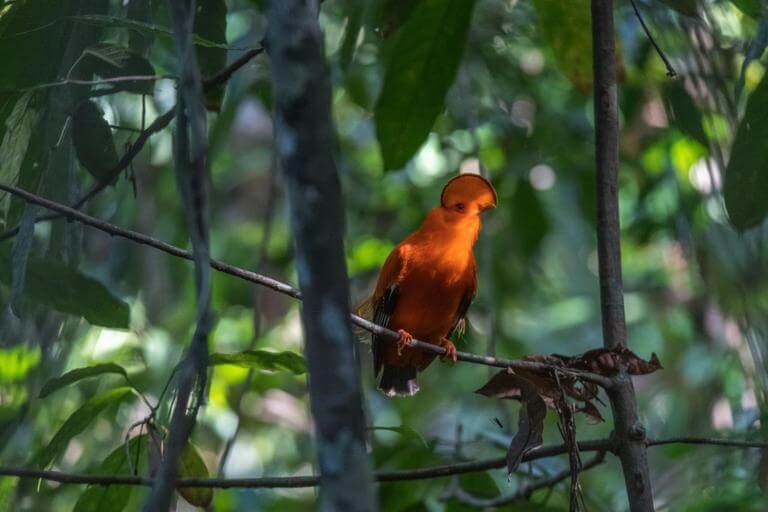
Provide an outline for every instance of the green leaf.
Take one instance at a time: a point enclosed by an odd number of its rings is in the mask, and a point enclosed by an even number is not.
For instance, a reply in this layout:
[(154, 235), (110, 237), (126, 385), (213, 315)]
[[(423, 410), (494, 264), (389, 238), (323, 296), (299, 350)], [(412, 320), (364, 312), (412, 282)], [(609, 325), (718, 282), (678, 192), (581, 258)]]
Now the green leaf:
[[(182, 478), (193, 478), (198, 477), (205, 478), (209, 477), (208, 469), (197, 448), (191, 442), (187, 444), (182, 453), (179, 462), (179, 476)], [(193, 505), (200, 507), (206, 507), (211, 503), (213, 496), (213, 490), (210, 488), (178, 488), (179, 494), (188, 502)]]
[(119, 374), (126, 377), (128, 372), (122, 367), (114, 363), (103, 363), (87, 367), (79, 368), (67, 372), (59, 377), (47, 381), (41, 390), (38, 396), (40, 398), (44, 398), (50, 394), (64, 387), (84, 379), (105, 374)]
[(762, 0), (731, 0), (734, 5), (741, 11), (745, 14), (755, 19), (759, 19), (766, 12)]
[(213, 366), (218, 365), (232, 365), (263, 370), (276, 371), (287, 371), (297, 375), (302, 374), (306, 372), (306, 364), (304, 359), (301, 355), (291, 351), (275, 352), (263, 350), (248, 350), (243, 352), (233, 353), (214, 353), (209, 356), (209, 365)]
[(667, 114), (671, 125), (680, 130), (681, 132), (699, 142), (706, 147), (709, 143), (708, 138), (704, 130), (701, 111), (698, 109), (693, 100), (687, 92), (680, 81), (669, 81), (663, 88), (665, 99)]
[(404, 437), (416, 440), (422, 444), (426, 447), (428, 447), (427, 443), (423, 436), (416, 430), (409, 426), (402, 425), (400, 426), (374, 426), (367, 429), (375, 431), (389, 431), (397, 433)]
[(347, 14), (347, 18), (344, 36), (339, 53), (340, 68), (346, 73), (352, 61), (357, 44), (358, 38), (362, 25), (362, 21), (364, 12), (368, 3), (357, 0), (345, 0), (344, 5), (344, 9)]
[(19, 477), (0, 477), (0, 512), (12, 512), (13, 508), (15, 491), (19, 480)]
[(0, 90), (14, 90), (52, 81), (55, 77), (64, 54), (67, 36), (66, 24), (61, 22), (62, 17), (76, 12), (77, 7), (76, 2), (63, 2), (59, 0), (39, 0), (13, 3), (0, 19), (0, 60), (4, 69), (0, 76)]
[[(56, 261), (39, 258), (33, 255), (29, 259), (26, 280), (25, 295), (27, 300), (51, 307), (59, 311), (83, 317), (93, 325), (115, 328), (128, 328), (130, 309), (127, 304), (113, 295), (102, 283)], [(0, 249), (0, 281), (8, 287), (11, 283), (11, 257), (9, 247), (5, 244)]]
[[(108, 79), (123, 76), (155, 76), (155, 69), (144, 57), (123, 46), (102, 43), (88, 48), (83, 52), (82, 68), (103, 78)], [(140, 94), (152, 94), (154, 90), (154, 82), (147, 80), (137, 80), (135, 81), (115, 82), (111, 85), (118, 90)]]
[[(69, 17), (76, 21), (87, 24), (111, 28), (123, 28), (138, 32), (143, 35), (148, 36), (155, 35), (172, 38), (174, 32), (168, 28), (153, 24), (139, 21), (133, 19), (104, 15), (79, 15)], [(210, 48), (216, 48), (229, 49), (226, 44), (209, 40), (194, 33), (193, 40), (194, 45)]]
[[(152, 18), (151, 0), (130, 0), (126, 14), (129, 19), (143, 23), (148, 23)], [(128, 45), (131, 50), (141, 55), (146, 55), (151, 47), (154, 36), (153, 34), (143, 34), (136, 31), (131, 31), (129, 35), (129, 41)]]
[[(125, 485), (91, 485), (80, 495), (72, 512), (121, 512), (125, 507), (132, 493), (133, 486)], [(140, 454), (150, 441), (148, 435), (144, 434), (129, 439), (127, 449), (125, 444), (121, 445), (108, 455), (94, 472), (94, 474), (109, 475), (127, 475), (135, 463), (137, 454)], [(133, 459), (129, 462), (127, 457), (129, 453)]]
[(73, 142), (78, 159), (82, 165), (99, 183), (110, 177), (110, 171), (116, 167), (119, 161), (110, 127), (104, 118), (101, 109), (92, 101), (84, 101), (73, 115), (72, 124), (72, 132)]
[[(40, 116), (34, 105), (34, 96), (32, 92), (27, 92), (19, 97), (5, 122), (4, 136), (0, 145), (0, 183), (15, 186), (18, 182), (20, 170), (34, 129)], [(10, 205), (10, 194), (1, 194), (0, 199), (0, 227), (6, 227), (6, 219)]]
[[(195, 18), (194, 33), (198, 36), (222, 45), (224, 47), (197, 47), (197, 55), (200, 72), (203, 77), (209, 77), (214, 75), (226, 66), (227, 59), (226, 40), (226, 25), (227, 8), (224, 0), (209, 0), (197, 3)], [(225, 86), (221, 85), (206, 92), (205, 97), (206, 109), (217, 112), (220, 110)]]
[(49, 467), (65, 450), (71, 439), (83, 431), (93, 420), (96, 416), (109, 406), (118, 404), (134, 393), (131, 387), (121, 387), (102, 392), (87, 401), (69, 417), (56, 433), (47, 446), (37, 453), (33, 460), (34, 465), (43, 469)]
[(397, 33), (391, 58), (387, 65), (383, 88), (375, 108), (376, 131), (384, 162), (385, 169), (397, 169), (403, 167), (422, 145), (427, 138), (436, 118), (444, 108), (444, 98), (454, 79), (463, 54), (475, 0), (422, 0), (414, 9), (406, 22)]
[(544, 39), (552, 49), (558, 66), (563, 73), (580, 93), (587, 94), (591, 90), (593, 78), (592, 61), (592, 52), (591, 13), (589, 0), (534, 0), (533, 2), (539, 19), (538, 28)]
[(742, 231), (759, 225), (768, 213), (768, 141), (768, 118), (765, 114), (768, 110), (768, 75), (761, 80), (748, 100), (744, 116), (739, 125), (732, 147), (730, 160), (726, 169), (723, 189), (725, 204), (730, 221), (735, 228)]
[(691, 17), (695, 17), (697, 14), (697, 0), (657, 0), (681, 14)]

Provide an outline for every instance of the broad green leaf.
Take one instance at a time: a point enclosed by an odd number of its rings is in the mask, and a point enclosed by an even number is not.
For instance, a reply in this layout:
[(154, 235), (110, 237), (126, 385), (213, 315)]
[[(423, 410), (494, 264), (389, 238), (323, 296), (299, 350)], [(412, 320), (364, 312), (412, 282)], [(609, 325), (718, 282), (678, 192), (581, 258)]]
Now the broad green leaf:
[[(151, 21), (152, 17), (151, 0), (131, 0), (128, 5), (126, 14), (129, 19), (142, 23), (147, 23)], [(129, 35), (129, 41), (128, 45), (130, 49), (140, 55), (146, 55), (152, 44), (154, 34), (146, 34), (135, 31), (131, 31)]]
[(12, 512), (14, 501), (14, 495), (19, 479), (18, 477), (0, 477), (0, 512)]
[(44, 398), (53, 392), (84, 379), (105, 374), (117, 374), (127, 376), (126, 370), (122, 367), (114, 363), (103, 363), (96, 365), (74, 369), (58, 377), (47, 381), (38, 394), (39, 398)]
[(587, 94), (591, 90), (593, 78), (592, 59), (592, 29), (590, 5), (589, 0), (570, 0), (565, 2), (560, 0), (533, 0), (539, 22), (537, 27), (548, 45), (552, 48), (558, 67), (580, 93)]
[[(164, 37), (173, 37), (173, 31), (165, 27), (132, 19), (105, 15), (79, 15), (69, 17), (75, 21), (87, 24), (111, 28), (123, 28), (134, 31), (148, 36), (152, 35), (156, 35)], [(229, 49), (226, 44), (215, 42), (195, 34), (193, 40), (194, 45), (210, 48), (216, 48)]]
[(697, 0), (657, 0), (664, 4), (681, 14), (691, 17), (697, 16)]
[[(182, 478), (189, 478), (200, 477), (205, 478), (210, 476), (208, 469), (197, 448), (190, 442), (185, 447), (181, 455), (179, 462), (179, 476)], [(213, 490), (210, 488), (178, 488), (179, 494), (188, 502), (193, 505), (200, 507), (206, 507), (210, 504), (213, 497)]]
[(35, 220), (39, 209), (36, 205), (28, 204), (24, 210), (20, 224), (18, 234), (14, 240), (11, 252), (12, 270), (10, 305), (14, 314), (20, 318), (21, 316), (21, 303), (26, 282), (26, 278), (28, 259), (32, 246), (34, 232)]
[(734, 5), (741, 11), (745, 14), (755, 19), (759, 19), (763, 14), (766, 14), (766, 9), (763, 5), (763, 0), (731, 0)]
[(679, 81), (669, 81), (663, 88), (667, 113), (671, 125), (675, 127), (688, 136), (699, 142), (706, 147), (709, 144), (708, 139), (703, 127), (702, 114), (695, 104), (693, 100)]
[[(27, 300), (51, 307), (61, 312), (81, 316), (94, 325), (116, 328), (128, 328), (130, 309), (127, 304), (113, 295), (102, 283), (56, 261), (39, 258), (33, 255), (29, 259), (26, 279), (25, 296)], [(1, 244), (0, 249), (0, 281), (8, 287), (11, 283), (11, 257), (8, 244)]]
[[(155, 75), (154, 67), (142, 56), (123, 46), (102, 43), (88, 48), (84, 51), (82, 62), (78, 67), (88, 72), (94, 73), (101, 77), (106, 79), (124, 76), (151, 76)], [(152, 94), (154, 90), (154, 82), (147, 80), (136, 80), (138, 81), (114, 82), (112, 85), (115, 89), (138, 94)]]
[(475, 0), (422, 0), (413, 10), (405, 23), (397, 33), (391, 58), (387, 65), (383, 88), (375, 107), (376, 129), (385, 169), (395, 169), (402, 168), (426, 140), (437, 117), (444, 108), (444, 98), (454, 79), (463, 54)]
[(459, 476), (459, 483), (462, 489), (475, 496), (483, 498), (494, 498), (500, 494), (499, 488), (495, 481), (488, 472), (478, 472), (474, 473), (466, 473)]
[[(121, 512), (125, 507), (133, 491), (133, 486), (125, 485), (91, 485), (80, 495), (72, 512)], [(93, 474), (105, 475), (128, 475), (133, 466), (135, 470), (136, 454), (140, 457), (150, 440), (147, 434), (134, 437), (129, 440), (127, 450), (125, 444), (122, 444), (106, 457)], [(127, 458), (129, 454), (133, 459), (129, 462)]]
[(121, 387), (102, 392), (91, 398), (72, 414), (59, 429), (46, 447), (39, 451), (33, 460), (34, 465), (43, 469), (49, 467), (54, 461), (58, 459), (65, 450), (71, 439), (83, 431), (93, 420), (97, 415), (110, 406), (118, 404), (132, 395), (133, 391), (131, 387)]
[(340, 66), (343, 71), (347, 71), (352, 61), (356, 47), (362, 24), (363, 16), (365, 10), (368, 2), (356, 0), (345, 0), (344, 5), (344, 9), (347, 14), (346, 26), (343, 39), (339, 53)]
[[(8, 185), (16, 185), (18, 181), (21, 167), (30, 142), (30, 138), (39, 118), (39, 113), (34, 104), (34, 96), (31, 91), (20, 96), (6, 120), (3, 139), (0, 143), (0, 183)], [(10, 194), (1, 194), (0, 199), (0, 227), (6, 227), (6, 218), (10, 204)]]
[(34, 2), (29, 1), (13, 3), (0, 19), (0, 60), (4, 70), (0, 75), (0, 90), (14, 90), (52, 81), (55, 77), (66, 47), (66, 25), (59, 21), (63, 17), (76, 12), (77, 7), (74, 2), (63, 2), (59, 0), (38, 0)]
[(535, 257), (543, 240), (550, 230), (550, 221), (546, 209), (542, 203), (537, 192), (533, 188), (528, 180), (520, 179), (518, 183), (514, 194), (509, 202), (510, 219), (516, 233), (515, 242), (520, 248), (525, 256), (529, 258)]
[[(195, 16), (194, 33), (199, 37), (223, 45), (223, 47), (197, 47), (197, 55), (200, 72), (203, 77), (209, 77), (214, 75), (226, 66), (227, 59), (226, 40), (226, 25), (227, 8), (224, 0), (208, 0), (197, 4)], [(206, 109), (217, 112), (220, 110), (224, 91), (224, 85), (213, 88), (205, 93)]]
[(759, 225), (768, 213), (768, 140), (768, 79), (767, 75), (761, 81), (748, 100), (744, 117), (738, 127), (731, 151), (731, 155), (725, 173), (723, 193), (726, 207), (730, 221), (737, 230), (742, 231)]
[(429, 446), (424, 438), (418, 431), (411, 427), (403, 425), (399, 426), (377, 426), (369, 427), (369, 430), (378, 431), (388, 431), (397, 433), (404, 437), (410, 438), (416, 440), (422, 444), (426, 447)]
[(75, 112), (72, 119), (72, 132), (73, 142), (78, 159), (84, 168), (99, 182), (109, 179), (111, 170), (115, 168), (119, 161), (111, 130), (100, 108), (92, 101), (84, 101)]
[(232, 365), (263, 370), (278, 371), (287, 371), (297, 375), (302, 374), (306, 372), (306, 364), (304, 359), (301, 355), (291, 351), (275, 352), (263, 350), (250, 350), (236, 353), (214, 353), (209, 356), (209, 364), (213, 366), (218, 365)]

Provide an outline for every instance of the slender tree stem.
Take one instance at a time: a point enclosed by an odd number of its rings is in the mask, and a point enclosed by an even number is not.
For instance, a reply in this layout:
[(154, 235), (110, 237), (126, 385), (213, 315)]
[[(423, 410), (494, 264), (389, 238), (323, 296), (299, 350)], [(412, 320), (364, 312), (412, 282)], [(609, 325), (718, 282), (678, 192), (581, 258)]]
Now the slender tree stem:
[[(626, 346), (626, 326), (624, 310), (621, 258), (618, 194), (619, 138), (614, 21), (612, 0), (591, 0), (592, 17), (597, 184), (597, 236), (601, 306), (604, 346), (610, 350)], [(623, 369), (608, 392), (614, 420), (614, 431), (617, 441), (617, 454), (621, 461), (631, 512), (647, 512), (655, 510), (647, 460), (645, 430), (638, 416), (636, 397), (631, 378)]]
[(343, 244), (344, 206), (334, 152), (336, 145), (331, 114), (331, 84), (324, 51), (322, 34), (317, 19), (317, 3), (306, 0), (271, 0), (269, 4), (267, 41), (272, 64), (272, 80), (275, 102), (276, 149), (286, 185), (295, 249), (296, 268), (303, 299), (302, 318), (306, 354), (308, 365), (310, 406), (315, 425), (315, 448), (320, 474), (320, 489), (317, 509), (323, 511), (368, 512), (378, 510), (365, 443), (365, 429), (360, 374), (354, 351), (354, 339), (349, 322), (349, 291)]

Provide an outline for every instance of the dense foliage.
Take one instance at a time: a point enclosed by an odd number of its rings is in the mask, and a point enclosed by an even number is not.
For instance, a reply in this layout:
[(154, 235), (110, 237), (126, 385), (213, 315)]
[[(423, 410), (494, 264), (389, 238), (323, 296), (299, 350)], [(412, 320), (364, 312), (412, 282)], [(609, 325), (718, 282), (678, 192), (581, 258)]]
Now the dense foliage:
[[(326, 0), (319, 12), (333, 84), (333, 106), (346, 211), (346, 247), (353, 300), (364, 299), (391, 247), (418, 226), (428, 209), (437, 204), (443, 183), (459, 169), (483, 171), (498, 189), (499, 208), (489, 213), (478, 245), (479, 291), (460, 350), (516, 358), (535, 353), (577, 354), (601, 345), (596, 252), (591, 38), (588, 0)], [(764, 75), (768, 14), (757, 0), (637, 0), (647, 25), (679, 76), (672, 80), (628, 2), (617, 3), (620, 73), (621, 152), (620, 197), (629, 345), (642, 358), (656, 352), (665, 369), (635, 381), (641, 413), (651, 438), (694, 434), (766, 440), (768, 302), (765, 217), (768, 212), (768, 80)], [(173, 394), (172, 372), (195, 329), (194, 278), (190, 262), (62, 219), (34, 223), (45, 211), (5, 193), (0, 196), (0, 230), (20, 229), (0, 243), (0, 465), (112, 474), (150, 471), (153, 441), (141, 421), (151, 414), (161, 431), (167, 425)], [(0, 0), (0, 180), (71, 206), (95, 185), (105, 186), (83, 209), (94, 216), (188, 248), (187, 230), (173, 171), (172, 127), (154, 134), (122, 174), (113, 172), (145, 128), (175, 105), (177, 65), (166, 2), (151, 0)], [(311, 474), (314, 457), (297, 301), (222, 273), (212, 274), (215, 320), (208, 396), (181, 467), (184, 475), (246, 476)], [(290, 227), (274, 153), (269, 52), (258, 55), (223, 86), (208, 87), (212, 257), (295, 284)], [(479, 364), (435, 365), (421, 377), (421, 393), (410, 399), (388, 399), (374, 390), (368, 346), (359, 345), (374, 462), (377, 469), (399, 469), (501, 455), (515, 430), (517, 405), (475, 395), (491, 374)], [(768, 457), (756, 450), (670, 445), (649, 449), (658, 510), (765, 510)], [(456, 511), (473, 509), (445, 491), (457, 485), (479, 497), (491, 497), (514, 490), (522, 482), (566, 468), (565, 457), (523, 464), (509, 482), (502, 470), (448, 478), (384, 484), (379, 489), (382, 511)], [(202, 74), (209, 78), (262, 41), (266, 22), (263, 1), (199, 0), (195, 44)], [(139, 510), (147, 488), (75, 486), (0, 477), (0, 510)], [(232, 490), (213, 493), (214, 510), (307, 510), (315, 498), (313, 490)], [(617, 460), (611, 459), (581, 476), (588, 510), (622, 511), (627, 501)], [(568, 488), (538, 491), (509, 509), (567, 510)], [(580, 439), (604, 438), (611, 430), (610, 411), (601, 411), (608, 422), (594, 425), (579, 417), (576, 427)], [(206, 491), (187, 491), (178, 509), (208, 502)], [(552, 417), (543, 432), (545, 443), (561, 442)], [(139, 463), (125, 464), (126, 448)]]

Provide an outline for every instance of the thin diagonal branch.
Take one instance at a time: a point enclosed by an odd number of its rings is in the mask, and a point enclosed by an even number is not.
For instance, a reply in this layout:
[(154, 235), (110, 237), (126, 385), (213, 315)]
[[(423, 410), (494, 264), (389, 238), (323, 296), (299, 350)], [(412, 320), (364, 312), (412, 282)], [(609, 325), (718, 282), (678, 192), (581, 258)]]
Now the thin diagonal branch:
[[(454, 498), (461, 503), (474, 507), (483, 509), (500, 507), (521, 500), (528, 500), (535, 491), (542, 489), (553, 487), (572, 476), (572, 471), (570, 466), (549, 477), (527, 483), (514, 492), (493, 498), (482, 498), (474, 495), (457, 486), (450, 496)], [(604, 461), (605, 455), (605, 451), (599, 451), (594, 457), (580, 468), (578, 472), (583, 472), (599, 465)]]
[[(502, 468), (506, 466), (506, 457), (500, 457), (422, 468), (375, 472), (375, 481), (382, 483), (431, 479)], [(146, 477), (125, 475), (95, 475), (10, 467), (0, 467), (0, 476), (14, 476), (26, 479), (39, 479), (66, 484), (153, 486), (154, 480)], [(317, 485), (319, 479), (314, 476), (291, 476), (286, 477), (232, 478), (182, 478), (177, 480), (176, 487), (226, 488), (296, 488), (313, 487)], [(753, 448), (768, 449), (768, 442), (689, 437), (678, 437), (665, 439), (648, 440), (646, 444), (650, 447), (671, 444), (688, 444), (722, 446), (745, 449)], [(529, 452), (522, 459), (526, 462), (561, 455), (568, 452), (564, 444), (544, 446)], [(614, 442), (610, 439), (598, 439), (578, 442), (579, 452), (613, 452)]]
[(164, 445), (163, 460), (144, 510), (148, 512), (164, 512), (170, 508), (181, 458), (196, 423), (198, 410), (204, 400), (207, 376), (209, 334), (212, 326), (208, 199), (207, 134), (207, 119), (203, 99), (203, 88), (193, 44), (193, 28), (195, 17), (195, 0), (169, 0), (180, 73), (178, 102), (176, 108), (175, 166), (177, 186), (181, 196), (192, 249), (197, 301), (195, 331), (180, 367), (177, 392), (167, 439)]
[[(123, 228), (88, 215), (78, 210), (47, 199), (19, 188), (0, 183), (0, 190), (10, 193), (30, 202), (59, 213), (63, 216), (92, 227), (112, 236), (116, 236), (151, 247), (176, 257), (191, 260), (192, 256), (190, 252), (145, 234)], [(567, 374), (580, 379), (597, 384), (606, 389), (612, 388), (614, 382), (609, 378), (598, 374), (582, 371), (572, 370), (532, 361), (506, 359), (463, 352), (458, 352), (456, 357), (459, 361), (501, 368), (524, 369), (538, 371), (557, 369), (560, 373)], [(301, 301), (301, 292), (289, 285), (277, 280), (212, 258), (209, 266), (218, 271), (263, 286)], [(365, 330), (393, 341), (399, 340), (399, 335), (393, 331), (353, 314), (349, 316), (351, 322)], [(414, 340), (411, 346), (441, 356), (447, 352), (444, 348), (419, 340)]]

